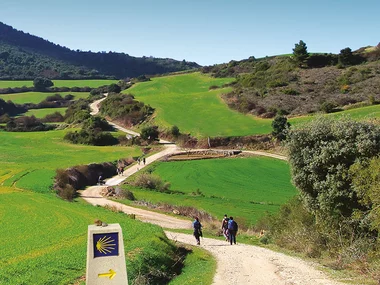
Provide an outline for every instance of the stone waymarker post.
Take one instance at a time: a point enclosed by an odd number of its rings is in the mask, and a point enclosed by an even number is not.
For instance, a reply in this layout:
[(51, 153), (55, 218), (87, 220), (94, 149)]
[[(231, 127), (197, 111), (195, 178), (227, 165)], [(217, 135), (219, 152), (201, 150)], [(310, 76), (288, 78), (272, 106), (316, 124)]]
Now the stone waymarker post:
[(122, 230), (119, 224), (111, 224), (106, 226), (102, 226), (88, 225), (88, 232), (87, 257), (86, 285), (128, 285), (123, 239)]

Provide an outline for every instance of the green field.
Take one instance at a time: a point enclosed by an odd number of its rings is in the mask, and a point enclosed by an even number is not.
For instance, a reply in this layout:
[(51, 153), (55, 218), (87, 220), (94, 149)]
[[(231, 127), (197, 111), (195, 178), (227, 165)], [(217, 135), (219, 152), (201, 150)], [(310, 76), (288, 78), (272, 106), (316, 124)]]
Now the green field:
[(25, 284), (42, 285), (61, 285), (72, 284), (80, 277), (86, 274), (87, 226), (93, 223), (95, 219), (100, 219), (109, 223), (119, 223), (123, 230), (128, 275), (130, 284), (140, 273), (155, 269), (162, 270), (175, 251), (175, 247), (168, 241), (160, 227), (127, 218), (126, 214), (117, 214), (99, 207), (95, 207), (81, 202), (70, 203), (59, 199), (51, 195), (37, 194), (32, 192), (20, 191), (0, 186), (0, 215), (2, 224), (0, 228), (1, 244), (0, 267), (0, 284), (15, 285)]
[[(0, 228), (1, 243), (0, 266), (0, 284), (16, 285), (23, 284), (50, 285), (83, 284), (80, 280), (86, 273), (87, 226), (97, 218), (110, 223), (119, 223), (123, 229), (129, 284), (142, 274), (150, 274), (160, 272), (166, 272), (178, 262), (175, 256), (177, 249), (165, 236), (160, 227), (130, 219), (124, 214), (111, 212), (100, 207), (95, 207), (79, 200), (70, 203), (57, 198), (51, 190), (55, 169), (95, 162), (113, 161), (119, 158), (142, 155), (139, 147), (100, 147), (68, 144), (61, 139), (66, 131), (58, 131), (23, 133), (0, 132), (1, 151), (0, 156), (0, 217), (2, 224)], [(186, 260), (187, 267), (173, 284), (181, 284), (181, 280), (193, 280), (188, 284), (207, 284), (202, 282), (211, 280), (215, 263), (210, 255), (198, 250), (194, 254), (190, 254)], [(212, 271), (199, 273), (195, 279), (191, 276), (200, 266), (208, 268)]]
[(136, 96), (136, 99), (150, 105), (156, 109), (156, 123), (163, 127), (170, 127), (177, 124), (181, 132), (190, 134), (197, 137), (212, 136), (237, 136), (270, 132), (270, 122), (262, 119), (257, 119), (252, 116), (242, 114), (232, 110), (221, 100), (220, 94), (230, 92), (232, 88), (226, 88), (209, 91), (209, 87), (213, 85), (221, 86), (226, 83), (232, 82), (233, 78), (214, 78), (196, 73), (190, 74), (153, 78), (152, 81), (140, 83), (135, 85), (131, 88), (122, 92), (127, 93), (131, 93)]
[[(128, 89), (122, 92), (135, 94), (136, 99), (150, 105), (157, 110), (155, 120), (158, 125), (165, 128), (169, 128), (174, 125), (178, 126), (181, 132), (190, 134), (195, 137), (218, 136), (239, 136), (259, 134), (269, 134), (272, 130), (271, 124), (274, 119), (262, 119), (249, 115), (245, 115), (229, 109), (220, 97), (220, 94), (230, 92), (232, 88), (226, 88), (209, 91), (209, 86), (214, 85), (220, 86), (226, 83), (232, 82), (233, 78), (213, 78), (197, 73), (153, 78), (151, 81), (139, 83)], [(380, 117), (380, 105), (349, 110), (332, 114), (326, 116), (339, 116), (346, 114), (356, 119), (363, 119), (369, 116), (374, 117)], [(299, 118), (293, 118), (289, 120), (291, 124), (297, 124), (312, 120), (314, 116), (304, 116)]]
[[(107, 80), (101, 79), (99, 80), (52, 80), (54, 84), (54, 87), (86, 87), (97, 88), (97, 87), (105, 85), (109, 85), (113, 83), (117, 83), (117, 80)], [(29, 87), (33, 87), (33, 81), (0, 81), (0, 88), (9, 88), (22, 87), (24, 86)]]
[[(358, 108), (343, 111), (334, 113), (326, 114), (322, 114), (322, 116), (325, 116), (335, 118), (339, 118), (343, 116), (348, 116), (353, 119), (358, 120), (362, 120), (374, 118), (380, 118), (380, 105), (372, 105), (370, 106), (369, 106)], [(303, 117), (298, 117), (289, 119), (290, 123), (295, 125), (303, 123), (309, 122), (314, 119), (315, 119), (315, 116), (301, 116)], [(321, 115), (320, 113), (319, 116)]]
[(33, 87), (33, 81), (26, 81), (16, 80), (12, 81), (0, 80), (0, 88), (7, 88), (24, 87), (22, 86), (29, 87)]
[[(161, 202), (175, 205), (192, 206), (205, 211), (219, 219), (225, 214), (236, 216), (237, 220), (247, 225), (251, 225), (267, 211), (272, 212), (277, 211), (281, 205), (297, 194), (297, 190), (291, 183), (289, 165), (285, 161), (264, 157), (251, 157), (247, 158), (240, 158), (197, 160), (189, 161), (163, 162), (155, 164), (151, 169), (164, 180), (171, 183), (170, 189), (183, 192), (186, 194), (168, 194), (135, 188), (133, 192), (138, 200), (143, 200), (155, 203)], [(202, 195), (193, 195), (199, 190)]]
[(79, 164), (86, 164), (96, 162), (114, 161), (120, 158), (142, 155), (139, 147), (132, 147), (110, 146), (103, 147), (79, 145), (70, 144), (63, 141), (63, 137), (66, 131), (60, 131), (56, 131), (24, 133), (0, 132), (1, 149), (0, 156), (0, 185), (9, 186), (14, 186), (39, 192), (49, 192), (57, 168), (65, 168)]
[(22, 93), (19, 93), (0, 95), (0, 98), (4, 100), (4, 101), (8, 101), (9, 100), (17, 104), (31, 103), (35, 103), (35, 104), (39, 103), (44, 100), (49, 96), (56, 95), (54, 94), (59, 94), (63, 97), (69, 94), (73, 95), (75, 100), (77, 100), (81, 98), (86, 98), (89, 96), (89, 92), (36, 92), (26, 92)]
[(27, 113), (21, 114), (24, 116), (34, 116), (37, 118), (44, 118), (46, 115), (56, 113), (54, 112), (58, 112), (64, 115), (67, 108), (45, 108), (43, 109), (31, 109), (26, 112)]

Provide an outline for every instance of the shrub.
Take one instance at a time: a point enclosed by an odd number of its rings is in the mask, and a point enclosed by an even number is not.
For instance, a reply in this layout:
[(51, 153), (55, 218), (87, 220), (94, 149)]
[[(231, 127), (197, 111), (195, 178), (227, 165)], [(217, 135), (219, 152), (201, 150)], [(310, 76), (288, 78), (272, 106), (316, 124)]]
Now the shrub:
[(79, 131), (71, 132), (67, 132), (64, 137), (64, 139), (69, 141), (75, 144), (80, 144), (93, 145), (100, 146), (113, 145), (118, 144), (118, 140), (110, 133), (108, 132), (104, 132), (88, 129), (82, 129), (78, 132)]
[(141, 132), (140, 136), (143, 140), (152, 141), (157, 140), (158, 138), (159, 133), (158, 128), (157, 126), (147, 126), (149, 127), (144, 127)]
[(341, 86), (340, 90), (342, 94), (345, 94), (349, 92), (350, 88), (350, 86), (346, 84), (346, 85)]
[(135, 201), (136, 199), (133, 193), (134, 192), (132, 192), (128, 190), (124, 190), (123, 192), (125, 199), (132, 201)]
[(171, 133), (174, 137), (178, 137), (180, 134), (179, 128), (175, 125), (173, 127), (172, 125), (171, 132)]
[(133, 95), (129, 94), (128, 95), (122, 94), (113, 94), (107, 97), (102, 103), (100, 110), (101, 114), (109, 117), (113, 120), (119, 121), (123, 123), (124, 125), (131, 126), (139, 124), (146, 120), (153, 113), (154, 109), (147, 105), (134, 99)]
[(12, 117), (6, 124), (6, 129), (7, 131), (16, 132), (25, 132), (42, 131), (46, 131), (51, 130), (56, 128), (56, 126), (54, 125), (48, 125), (44, 124), (38, 119), (34, 116), (24, 116), (13, 119)]
[(290, 124), (291, 123), (287, 122), (287, 118), (283, 116), (276, 116), (276, 117), (272, 122), (272, 129), (273, 127), (272, 136), (274, 137), (278, 140), (284, 140), (286, 137), (287, 132), (290, 126)]
[(45, 89), (54, 85), (52, 81), (46, 78), (38, 77), (33, 80), (33, 83), (35, 90), (40, 91), (44, 91)]
[(136, 186), (159, 191), (163, 192), (168, 191), (170, 187), (170, 183), (164, 183), (160, 177), (152, 174), (147, 173), (143, 173), (137, 177), (133, 184)]
[[(341, 256), (351, 248), (359, 250), (363, 239), (370, 245), (369, 250), (374, 248), (378, 232), (370, 227), (369, 215), (376, 217), (369, 211), (378, 209), (378, 185), (379, 177), (372, 175), (378, 173), (378, 162), (374, 159), (380, 155), (380, 126), (367, 122), (358, 122), (344, 118), (339, 120), (335, 120), (322, 117), (297, 129), (289, 130), (287, 143), (293, 183), (300, 190), (302, 202), (306, 210), (314, 216), (316, 229), (311, 228), (306, 231), (309, 236), (323, 236), (326, 245), (331, 255)], [(376, 198), (372, 201), (367, 198)], [(372, 189), (374, 194), (370, 197)], [(288, 228), (294, 227), (288, 224)]]
[(307, 63), (308, 67), (313, 68), (319, 68), (327, 66), (332, 66), (337, 64), (338, 62), (338, 58), (336, 55), (332, 54), (311, 54), (307, 60)]
[(288, 83), (284, 81), (278, 80), (273, 80), (275, 81), (271, 81), (267, 83), (267, 86), (271, 88), (282, 87), (284, 87), (288, 85)]
[(333, 103), (328, 101), (323, 102), (320, 106), (320, 110), (326, 113), (330, 113), (334, 111), (336, 107), (337, 106)]
[(369, 98), (369, 102), (371, 105), (375, 105), (377, 103), (374, 96), (372, 95), (370, 95)]
[(89, 105), (90, 101), (88, 100), (83, 99), (79, 99), (73, 104), (69, 106), (65, 113), (65, 122), (70, 123), (80, 123), (87, 119), (91, 117)]
[(64, 118), (62, 114), (58, 112), (54, 112), (56, 113), (46, 115), (43, 119), (40, 120), (43, 122), (63, 122), (64, 120)]
[(107, 89), (108, 92), (111, 93), (120, 93), (121, 91), (121, 87), (118, 85), (114, 83), (112, 84), (110, 84)]
[(285, 89), (283, 91), (284, 94), (289, 95), (299, 95), (300, 93), (296, 90), (289, 88)]
[(276, 214), (265, 218), (269, 224), (266, 227), (270, 229), (270, 234), (275, 243), (282, 247), (301, 252), (310, 257), (317, 257), (321, 255), (322, 250), (326, 249), (326, 245), (323, 236), (318, 231), (315, 222), (315, 217), (305, 209), (299, 197), (296, 197), (287, 203), (281, 206), (280, 211)]

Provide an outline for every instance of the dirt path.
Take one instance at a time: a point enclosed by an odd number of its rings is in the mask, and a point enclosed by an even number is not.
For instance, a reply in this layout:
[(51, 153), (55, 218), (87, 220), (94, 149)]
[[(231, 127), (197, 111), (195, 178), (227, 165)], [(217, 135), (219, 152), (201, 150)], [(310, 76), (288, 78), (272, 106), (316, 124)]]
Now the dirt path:
[[(217, 258), (217, 270), (212, 284), (219, 285), (241, 285), (245, 284), (264, 285), (337, 285), (342, 284), (332, 281), (321, 271), (315, 269), (314, 265), (298, 258), (292, 257), (260, 247), (240, 244), (230, 246), (227, 242), (208, 238), (203, 238), (201, 241), (201, 247), (212, 253)], [(171, 239), (182, 243), (195, 244), (194, 236), (166, 231), (166, 235)]]
[[(292, 257), (260, 247), (241, 244), (234, 245), (230, 245), (225, 241), (208, 238), (201, 239), (201, 247), (207, 250), (213, 254), (217, 261), (217, 270), (213, 282), (214, 285), (241, 285), (245, 284), (264, 285), (344, 285), (341, 283), (330, 280), (322, 271), (316, 269), (314, 264), (310, 263), (298, 258)], [(144, 222), (153, 223), (165, 228), (180, 229), (191, 229), (191, 221), (185, 220), (150, 211), (128, 206), (122, 204), (102, 197), (98, 192), (105, 186), (92, 186), (82, 192), (82, 198), (91, 204), (103, 206), (112, 206), (121, 211), (128, 214), (135, 214), (136, 218)], [(165, 232), (168, 238), (176, 242), (195, 245), (195, 238), (191, 235), (166, 231)], [(118, 179), (107, 181), (110, 185)]]
[[(254, 246), (239, 244), (230, 246), (227, 242), (208, 238), (201, 239), (201, 247), (207, 250), (213, 254), (217, 261), (217, 270), (212, 284), (219, 285), (243, 285), (247, 284), (262, 285), (339, 285), (343, 283), (341, 283), (330, 280), (322, 271), (315, 269), (315, 265), (300, 259), (292, 257), (266, 249)], [(165, 228), (178, 229), (187, 229), (191, 228), (191, 221), (177, 218), (154, 212), (124, 205), (120, 203), (103, 198), (99, 193), (104, 186), (92, 186), (80, 192), (83, 199), (91, 204), (96, 205), (104, 206), (108, 205), (116, 208), (128, 214), (135, 214), (136, 218), (144, 222), (153, 223)], [(174, 144), (166, 144), (164, 150), (146, 158), (146, 165), (136, 164), (124, 171), (123, 176), (116, 176), (106, 181), (106, 185), (113, 186), (117, 185), (123, 181), (128, 177), (158, 159), (162, 158), (166, 155), (181, 152)], [(191, 235), (166, 231), (166, 234), (172, 241), (195, 245), (195, 238)], [(243, 152), (267, 156), (279, 159), (286, 160), (286, 157), (278, 155), (254, 151), (245, 151)], [(101, 101), (100, 99), (92, 104), (93, 114), (98, 113), (98, 106)], [(126, 133), (130, 133), (129, 129)]]

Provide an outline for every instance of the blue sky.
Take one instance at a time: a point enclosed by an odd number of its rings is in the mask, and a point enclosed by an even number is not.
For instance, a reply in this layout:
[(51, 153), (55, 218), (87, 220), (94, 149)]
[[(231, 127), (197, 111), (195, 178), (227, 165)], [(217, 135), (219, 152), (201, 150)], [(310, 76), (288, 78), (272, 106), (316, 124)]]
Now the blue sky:
[(300, 0), (187, 0), (111, 0), (107, 1), (91, 0), (67, 0), (63, 1), (51, 0), (0, 0), (0, 21), (17, 29), (47, 39), (52, 42), (74, 49), (97, 51), (113, 51), (124, 52), (134, 56), (168, 57), (180, 60), (184, 59), (197, 62), (202, 65), (209, 65), (247, 58), (251, 56), (260, 57), (287, 53), (291, 53), (295, 43), (302, 39), (307, 44), (309, 52), (330, 52), (337, 53), (346, 46), (354, 50), (362, 46), (377, 45), (380, 40), (379, 0), (322, 0), (318, 1)]

